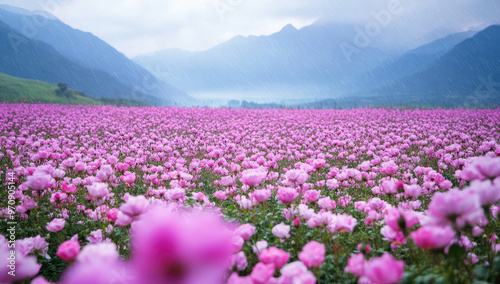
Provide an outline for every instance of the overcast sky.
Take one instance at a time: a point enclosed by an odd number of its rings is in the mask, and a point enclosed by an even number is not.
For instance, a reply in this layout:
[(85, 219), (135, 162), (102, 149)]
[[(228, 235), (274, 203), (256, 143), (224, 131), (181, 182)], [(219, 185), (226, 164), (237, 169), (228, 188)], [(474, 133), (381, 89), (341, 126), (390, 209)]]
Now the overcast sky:
[(386, 10), (391, 2), (401, 6), (401, 11), (394, 16), (394, 20), (388, 28), (384, 29), (387, 38), (391, 38), (391, 30), (403, 31), (406, 37), (392, 39), (402, 42), (420, 38), (441, 32), (454, 32), (466, 30), (472, 27), (483, 28), (489, 25), (500, 23), (500, 0), (0, 0), (0, 4), (7, 4), (33, 10), (46, 10), (74, 28), (93, 33), (130, 57), (168, 48), (180, 48), (190, 50), (203, 50), (225, 41), (236, 35), (259, 35), (275, 33), (289, 22), (298, 28), (308, 25), (321, 18), (344, 22), (368, 23), (374, 19), (372, 14)]

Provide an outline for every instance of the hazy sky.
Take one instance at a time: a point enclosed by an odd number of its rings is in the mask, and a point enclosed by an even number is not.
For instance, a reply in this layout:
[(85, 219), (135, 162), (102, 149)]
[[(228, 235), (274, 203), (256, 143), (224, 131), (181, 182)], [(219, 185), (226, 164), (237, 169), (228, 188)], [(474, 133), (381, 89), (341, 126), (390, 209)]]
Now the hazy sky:
[(33, 10), (46, 10), (74, 28), (93, 33), (130, 57), (167, 48), (180, 48), (190, 50), (203, 50), (227, 40), (236, 35), (255, 35), (270, 34), (278, 31), (289, 22), (298, 28), (308, 25), (321, 18), (344, 22), (368, 23), (374, 19), (374, 14), (388, 9), (388, 5), (399, 5), (402, 10), (394, 18), (389, 27), (383, 30), (387, 38), (391, 38), (391, 31), (398, 30), (399, 37), (402, 31), (408, 37), (393, 40), (409, 41), (431, 35), (438, 29), (442, 32), (454, 32), (466, 30), (472, 27), (482, 28), (492, 24), (500, 24), (500, 0), (32, 0), (0, 0), (0, 4), (7, 4)]

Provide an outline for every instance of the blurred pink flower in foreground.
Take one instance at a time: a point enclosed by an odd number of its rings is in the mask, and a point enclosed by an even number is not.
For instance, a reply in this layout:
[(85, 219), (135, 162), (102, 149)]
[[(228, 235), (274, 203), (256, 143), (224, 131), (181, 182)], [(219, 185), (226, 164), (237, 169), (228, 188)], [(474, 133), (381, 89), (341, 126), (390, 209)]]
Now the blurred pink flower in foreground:
[(445, 247), (452, 241), (456, 234), (456, 233), (451, 227), (447, 226), (443, 227), (439, 226), (424, 226), (415, 231), (410, 234), (410, 236), (419, 247), (426, 250), (436, 250), (441, 249)]
[(131, 261), (142, 282), (151, 284), (162, 283), (221, 283), (227, 265), (232, 254), (232, 245), (228, 241), (235, 234), (219, 218), (212, 213), (202, 212), (173, 212), (171, 208), (156, 207), (147, 212), (140, 221), (133, 223), (132, 230), (132, 257)]
[[(11, 249), (7, 240), (3, 235), (0, 235), (0, 283), (11, 283), (24, 280), (26, 278), (35, 276), (39, 271), (41, 267), (37, 262), (37, 260), (35, 256), (26, 255), (18, 251), (17, 250), (15, 254), (11, 254)], [(16, 271), (11, 274), (8, 273), (14, 270)]]

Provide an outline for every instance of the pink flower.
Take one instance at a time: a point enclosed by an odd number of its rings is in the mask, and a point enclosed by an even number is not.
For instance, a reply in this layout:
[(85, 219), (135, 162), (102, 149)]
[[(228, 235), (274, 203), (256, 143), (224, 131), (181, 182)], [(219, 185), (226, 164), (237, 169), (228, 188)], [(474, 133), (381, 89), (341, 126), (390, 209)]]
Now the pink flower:
[(261, 262), (259, 262), (253, 267), (252, 272), (249, 277), (254, 281), (254, 284), (263, 284), (268, 283), (268, 281), (274, 274), (275, 270), (275, 266), (273, 263), (265, 264)]
[(290, 233), (290, 227), (289, 225), (285, 225), (282, 221), (281, 223), (273, 227), (272, 231), (273, 235), (274, 235), (280, 239), (280, 240), (284, 241), (285, 238), (289, 238), (290, 236), (289, 231)]
[(364, 269), (364, 275), (372, 281), (376, 283), (386, 283), (386, 284), (399, 282), (402, 279), (404, 271), (404, 262), (400, 260), (397, 260), (390, 254), (386, 252), (380, 257), (376, 257), (372, 258), (365, 264)]
[(322, 208), (326, 210), (331, 210), (336, 208), (336, 204), (334, 200), (330, 200), (332, 199), (330, 197), (326, 197), (324, 198), (320, 198), (318, 202), (318, 205)]
[(115, 225), (118, 226), (123, 227), (127, 226), (132, 223), (134, 219), (130, 216), (126, 214), (121, 211), (119, 211), (117, 215), (117, 217), (115, 221)]
[(477, 195), (470, 191), (462, 191), (454, 189), (456, 190), (451, 190), (445, 193), (437, 193), (433, 196), (428, 208), (428, 213), (436, 222), (444, 225), (451, 222), (456, 223), (459, 227), (463, 227), (467, 223), (473, 225), (474, 221), (483, 215), (483, 211), (479, 199)]
[(253, 225), (249, 224), (242, 224), (244, 225), (240, 225), (239, 227), (235, 229), (235, 233), (242, 237), (245, 241), (249, 239), (254, 233), (255, 232), (255, 228)]
[(328, 224), (328, 228), (331, 233), (334, 232), (352, 232), (354, 228), (357, 224), (357, 220), (353, 217), (349, 215), (345, 214), (340, 214), (342, 215), (338, 215)]
[(27, 177), (26, 186), (31, 189), (36, 190), (43, 190), (49, 188), (54, 182), (54, 181), (51, 175), (41, 171), (35, 171), (32, 175)]
[(312, 165), (315, 169), (323, 167), (326, 163), (325, 159), (315, 159), (314, 161), (313, 159)]
[(221, 178), (221, 182), (220, 182), (222, 186), (229, 187), (234, 185), (235, 181), (236, 180), (232, 177), (230, 176), (226, 176)]
[(130, 196), (127, 201), (127, 202), (121, 205), (120, 207), (120, 211), (130, 216), (130, 217), (134, 217), (142, 214), (147, 211), (148, 208), (150, 203), (149, 202), (143, 195), (138, 195), (140, 196)]
[(399, 168), (395, 163), (395, 162), (391, 160), (392, 161), (385, 162), (381, 164), (382, 168), (380, 171), (383, 174), (388, 175), (392, 175), (397, 172)]
[(347, 266), (345, 267), (344, 271), (348, 273), (351, 273), (357, 276), (362, 276), (364, 273), (364, 267), (366, 263), (365, 256), (362, 254), (354, 254), (349, 258), (347, 262)]
[(411, 197), (415, 198), (419, 196), (422, 192), (422, 189), (419, 184), (407, 185), (405, 183), (404, 187), (404, 191), (405, 195), (407, 198)]
[(320, 195), (320, 191), (316, 190), (309, 190), (304, 193), (304, 198), (306, 201), (307, 202), (313, 202), (317, 201)]
[(263, 240), (257, 242), (256, 243), (252, 248), (253, 252), (257, 255), (260, 255), (260, 252), (267, 248), (268, 244), (267, 241)]
[(487, 157), (481, 157), (473, 160), (473, 162), (469, 165), (464, 168), (461, 173), (461, 178), (468, 181), (477, 180), (493, 179), (500, 176), (500, 157), (493, 157), (495, 158)]
[(68, 186), (65, 182), (63, 182), (61, 187), (62, 191), (63, 191), (69, 194), (72, 194), (76, 192), (78, 188), (73, 184), (69, 184)]
[(218, 199), (221, 200), (227, 200), (229, 198), (226, 194), (226, 192), (222, 191), (218, 190), (220, 191), (216, 191), (213, 195), (214, 196)]
[(262, 189), (260, 190), (255, 190), (252, 195), (254, 195), (253, 196), (257, 202), (263, 202), (267, 201), (270, 197), (272, 192), (266, 189)]
[(119, 256), (114, 243), (100, 243), (98, 244), (90, 244), (85, 246), (78, 255), (74, 264), (66, 272), (59, 283), (66, 284), (85, 284), (90, 283), (99, 284), (103, 284), (123, 281), (124, 279), (117, 280), (117, 277), (125, 277), (131, 284), (138, 280), (135, 277), (135, 273), (131, 267), (125, 267), (123, 263), (120, 262)]
[(51, 232), (56, 232), (61, 230), (64, 228), (66, 221), (65, 223), (65, 219), (64, 219), (57, 218), (52, 221), (48, 223), (47, 224), (46, 228)]
[(108, 185), (105, 183), (98, 183), (96, 182), (86, 187), (90, 195), (97, 198), (101, 198), (106, 196), (109, 192)]
[(283, 187), (281, 188), (279, 188), (277, 194), (278, 199), (284, 204), (293, 202), (298, 196), (297, 190), (293, 188)]
[(436, 250), (441, 249), (447, 246), (455, 237), (456, 233), (451, 227), (447, 226), (444, 227), (440, 226), (424, 226), (411, 233), (410, 236), (419, 247), (426, 250)]
[(286, 172), (286, 176), (289, 181), (294, 182), (300, 185), (306, 182), (309, 178), (308, 174), (305, 172), (301, 170), (290, 170)]
[(242, 251), (240, 251), (232, 256), (230, 260), (230, 266), (236, 266), (237, 271), (241, 271), (245, 269), (248, 265), (248, 263), (244, 252)]
[(56, 255), (65, 261), (69, 262), (70, 261), (74, 260), (78, 255), (80, 251), (80, 244), (76, 241), (69, 240), (64, 242), (58, 247), (58, 249)]
[(299, 255), (298, 257), (306, 266), (310, 268), (313, 267), (318, 267), (324, 262), (325, 258), (325, 248), (324, 244), (315, 241), (311, 241), (303, 247), (302, 251)]
[(106, 212), (106, 216), (111, 222), (115, 222), (116, 221), (118, 217), (119, 209), (117, 208), (113, 208), (111, 209)]
[(479, 181), (472, 181), (470, 186), (470, 190), (478, 195), (481, 206), (485, 206), (492, 205), (499, 201), (500, 201), (500, 179), (495, 179), (493, 183), (491, 180)]
[(287, 264), (280, 270), (281, 276), (278, 283), (290, 283), (311, 284), (316, 284), (316, 278), (314, 274), (310, 271), (307, 268), (301, 261), (296, 261), (291, 263)]
[(116, 166), (117, 171), (122, 172), (128, 171), (126, 170), (130, 167), (129, 164), (125, 163), (117, 163)]
[(286, 252), (273, 246), (268, 249), (261, 250), (259, 255), (259, 259), (264, 263), (268, 264), (272, 263), (274, 264), (276, 268), (280, 268), (284, 266), (288, 261), (290, 257), (290, 255)]
[(227, 225), (213, 213), (190, 211), (176, 212), (169, 208), (159, 207), (154, 207), (144, 214), (140, 221), (133, 224), (131, 232), (133, 241), (132, 246), (132, 256), (131, 263), (135, 268), (140, 277), (142, 283), (222, 283), (222, 279), (233, 252), (232, 243), (228, 242), (233, 234)]
[(249, 169), (242, 172), (241, 171), (242, 178), (241, 176), (241, 181), (245, 184), (249, 186), (256, 186), (262, 183), (267, 175), (267, 170), (257, 169)]
[[(9, 248), (9, 243), (3, 235), (0, 235), (0, 283), (6, 283), (21, 282), (27, 278), (37, 275), (40, 269), (41, 265), (38, 264), (35, 256), (25, 255), (19, 251), (15, 250), (15, 254), (11, 254), (11, 248)], [(10, 276), (9, 272), (15, 270)]]
[(29, 211), (37, 207), (38, 205), (33, 199), (29, 199), (27, 200), (21, 204), (21, 207), (24, 209), (24, 213), (25, 212)]
[[(418, 218), (415, 213), (416, 212), (410, 211), (406, 211), (399, 209), (395, 208), (391, 208), (385, 212), (385, 217), (384, 219), (385, 223), (395, 231), (403, 230), (404, 229), (408, 229), (418, 224), (419, 222)], [(404, 228), (400, 227), (404, 225)]]
[(136, 179), (136, 174), (128, 171), (126, 171), (123, 176), (120, 176), (120, 179), (124, 182), (130, 184), (134, 183)]

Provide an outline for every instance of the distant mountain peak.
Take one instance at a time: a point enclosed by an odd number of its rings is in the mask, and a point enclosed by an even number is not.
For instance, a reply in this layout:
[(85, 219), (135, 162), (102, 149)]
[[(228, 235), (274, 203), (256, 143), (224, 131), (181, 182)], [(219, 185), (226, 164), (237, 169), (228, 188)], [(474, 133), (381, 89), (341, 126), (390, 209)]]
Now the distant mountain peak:
[(291, 24), (289, 24), (285, 26), (285, 28), (284, 26), (280, 32), (294, 32), (298, 30)]

